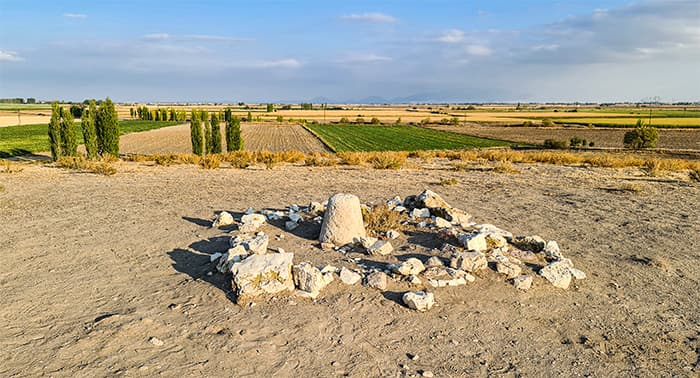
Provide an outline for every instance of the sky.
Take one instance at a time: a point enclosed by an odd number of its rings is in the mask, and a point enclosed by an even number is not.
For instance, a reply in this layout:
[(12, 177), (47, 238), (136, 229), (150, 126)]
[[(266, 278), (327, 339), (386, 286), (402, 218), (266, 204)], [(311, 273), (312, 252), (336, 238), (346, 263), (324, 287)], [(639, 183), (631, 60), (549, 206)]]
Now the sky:
[(70, 1), (0, 0), (0, 98), (19, 97), (80, 101), (87, 98), (110, 98), (122, 102), (371, 102), (593, 102), (640, 101), (653, 98), (666, 102), (700, 101), (700, 0), (660, 0), (638, 1), (596, 0), (543, 1), (535, 0), (428, 0), (320, 1), (262, 0), (252, 1), (116, 0)]

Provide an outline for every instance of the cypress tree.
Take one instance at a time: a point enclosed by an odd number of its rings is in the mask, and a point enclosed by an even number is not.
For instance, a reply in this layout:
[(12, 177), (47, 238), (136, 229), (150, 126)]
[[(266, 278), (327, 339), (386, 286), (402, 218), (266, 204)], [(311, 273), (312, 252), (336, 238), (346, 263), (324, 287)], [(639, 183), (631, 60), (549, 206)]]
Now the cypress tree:
[(133, 118), (134, 118), (134, 109), (132, 106), (130, 109), (130, 117)]
[(243, 150), (243, 141), (241, 136), (240, 125), (240, 119), (236, 116), (232, 116), (226, 126), (227, 151), (234, 151)]
[(100, 154), (111, 154), (118, 158), (119, 152), (119, 129), (118, 116), (113, 103), (108, 97), (107, 99), (100, 104), (96, 119), (96, 126), (99, 150)]
[(201, 119), (203, 123), (204, 131), (204, 153), (207, 154), (211, 153), (212, 142), (212, 138), (211, 129), (209, 122), (208, 123), (209, 117), (208, 112), (205, 110), (201, 112)]
[(77, 145), (78, 147), (77, 132), (75, 126), (73, 114), (69, 111), (62, 109), (61, 112), (62, 116), (61, 125), (61, 137), (62, 145), (61, 147), (63, 156), (77, 156)]
[(252, 122), (252, 115), (250, 111), (247, 113), (247, 117), (246, 121), (248, 122)]
[(57, 102), (52, 102), (52, 114), (48, 129), (48, 133), (51, 151), (53, 160), (55, 161), (61, 158), (61, 132), (60, 111)]
[(222, 141), (220, 123), (220, 116), (218, 112), (211, 115), (211, 126), (212, 140), (212, 144), (211, 153), (222, 153)]
[(191, 126), (190, 124), (192, 150), (194, 154), (201, 156), (203, 153), (203, 140), (200, 116), (199, 112), (193, 108), (191, 118)]
[(95, 121), (97, 113), (97, 108), (94, 100), (90, 100), (88, 108), (85, 112), (84, 110), (81, 124), (86, 151), (87, 158), (91, 160), (96, 158), (98, 155), (98, 148)]

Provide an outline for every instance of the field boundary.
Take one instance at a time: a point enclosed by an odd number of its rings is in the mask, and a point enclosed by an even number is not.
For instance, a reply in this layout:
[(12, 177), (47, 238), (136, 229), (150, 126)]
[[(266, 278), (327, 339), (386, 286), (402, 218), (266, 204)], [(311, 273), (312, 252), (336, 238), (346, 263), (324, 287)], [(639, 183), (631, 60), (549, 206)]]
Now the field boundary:
[(306, 125), (302, 125), (302, 127), (313, 135), (327, 148), (333, 153), (337, 153), (336, 149), (331, 145), (322, 137), (315, 132)]

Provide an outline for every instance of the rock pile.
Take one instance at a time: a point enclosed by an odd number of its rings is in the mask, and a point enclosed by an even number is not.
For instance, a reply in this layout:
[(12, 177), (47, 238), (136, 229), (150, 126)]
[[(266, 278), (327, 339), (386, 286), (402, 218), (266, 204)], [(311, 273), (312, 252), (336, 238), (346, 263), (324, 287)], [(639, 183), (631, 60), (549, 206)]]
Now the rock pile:
[[(247, 302), (261, 295), (287, 293), (315, 299), (337, 276), (343, 285), (362, 285), (384, 291), (391, 285), (423, 286), (423, 290), (406, 292), (401, 299), (407, 307), (420, 311), (430, 310), (435, 302), (435, 293), (424, 290), (465, 285), (487, 275), (482, 272), (493, 271), (521, 291), (531, 290), (536, 276), (558, 288), (568, 289), (573, 279), (580, 280), (586, 277), (585, 273), (575, 268), (572, 261), (564, 257), (556, 241), (547, 241), (536, 235), (516, 236), (491, 224), (472, 223), (470, 214), (451, 206), (440, 196), (430, 190), (405, 198), (395, 197), (384, 203), (390, 210), (403, 214), (405, 229), (432, 233), (436, 240), (442, 240), (442, 248), (430, 250), (424, 260), (413, 256), (403, 260), (402, 256), (395, 256), (396, 250), (392, 243), (402, 242), (402, 233), (396, 230), (371, 230), (373, 236), (369, 236), (363, 222), (362, 207), (358, 197), (350, 194), (335, 194), (325, 203), (311, 202), (308, 207), (290, 206), (287, 211), (265, 210), (258, 213), (249, 208), (241, 218), (236, 235), (231, 237), (229, 250), (211, 256), (219, 272), (232, 275), (239, 302)], [(285, 230), (294, 230), (303, 222), (320, 223), (320, 253), (363, 254), (365, 258), (345, 258), (353, 267), (315, 266), (309, 262), (294, 263), (294, 255), (279, 248), (274, 253), (268, 250), (270, 238), (262, 229), (268, 221), (284, 221)], [(213, 222), (213, 227), (236, 224), (230, 213), (221, 212)], [(386, 262), (398, 258), (399, 263)]]

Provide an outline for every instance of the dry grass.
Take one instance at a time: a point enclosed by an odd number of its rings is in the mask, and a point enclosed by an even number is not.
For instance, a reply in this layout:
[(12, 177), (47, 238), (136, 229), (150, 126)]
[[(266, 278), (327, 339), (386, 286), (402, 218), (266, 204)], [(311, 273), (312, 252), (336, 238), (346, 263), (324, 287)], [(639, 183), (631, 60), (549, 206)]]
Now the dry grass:
[(443, 186), (449, 186), (458, 184), (458, 180), (454, 178), (444, 179), (444, 178), (440, 180), (440, 185)]
[(17, 173), (22, 172), (24, 168), (12, 163), (9, 161), (5, 161), (0, 168), (0, 173)]
[(246, 151), (233, 151), (227, 153), (223, 155), (223, 160), (229, 163), (232, 167), (240, 169), (244, 169), (248, 167), (255, 162), (251, 153)]
[(370, 234), (377, 235), (384, 233), (390, 230), (402, 231), (405, 227), (404, 223), (407, 221), (406, 215), (393, 210), (385, 205), (380, 205), (368, 209), (364, 207), (362, 210), (364, 222), (367, 230)]
[(199, 160), (199, 164), (202, 168), (207, 169), (215, 169), (219, 167), (221, 163), (223, 157), (219, 154), (209, 154), (211, 155), (206, 155), (200, 158)]
[(514, 165), (512, 163), (508, 161), (503, 161), (505, 162), (499, 162), (495, 165), (494, 170), (494, 172), (500, 173), (513, 174), (517, 174), (521, 173), (520, 170), (516, 169)]
[(377, 152), (373, 153), (369, 153), (369, 158), (368, 156), (367, 162), (371, 164), (375, 169), (399, 169), (403, 167), (406, 162), (408, 156), (408, 152)]
[(81, 156), (79, 157), (64, 157), (58, 160), (56, 163), (59, 167), (80, 171), (89, 172), (109, 176), (116, 174), (117, 172), (116, 168), (111, 165), (112, 159), (105, 159), (98, 161), (90, 161)]
[(700, 169), (689, 170), (689, 177), (691, 181), (700, 182)]
[(306, 156), (304, 161), (306, 166), (333, 166), (338, 165), (339, 161), (336, 157), (331, 154), (323, 153), (313, 153)]

